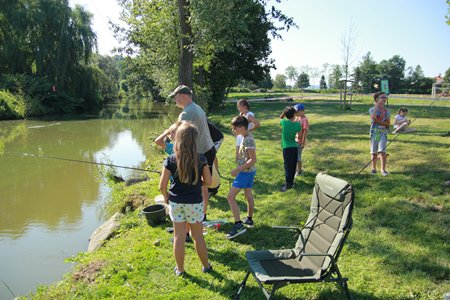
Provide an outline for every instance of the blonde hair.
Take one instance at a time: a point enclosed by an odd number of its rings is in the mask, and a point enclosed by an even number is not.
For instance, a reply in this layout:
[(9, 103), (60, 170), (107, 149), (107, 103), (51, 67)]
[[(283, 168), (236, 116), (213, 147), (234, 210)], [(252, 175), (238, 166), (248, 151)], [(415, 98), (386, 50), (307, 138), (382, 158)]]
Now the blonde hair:
[(186, 121), (178, 121), (174, 123), (168, 128), (169, 134), (172, 132), (176, 133), (177, 129), (184, 123), (186, 123)]
[(196, 141), (198, 137), (198, 131), (196, 127), (190, 123), (184, 121), (178, 128), (175, 135), (174, 146), (174, 152), (176, 157), (177, 165), (177, 169), (176, 173), (181, 183), (196, 185), (200, 178), (199, 169), (198, 167), (199, 163), (199, 159), (197, 151)]

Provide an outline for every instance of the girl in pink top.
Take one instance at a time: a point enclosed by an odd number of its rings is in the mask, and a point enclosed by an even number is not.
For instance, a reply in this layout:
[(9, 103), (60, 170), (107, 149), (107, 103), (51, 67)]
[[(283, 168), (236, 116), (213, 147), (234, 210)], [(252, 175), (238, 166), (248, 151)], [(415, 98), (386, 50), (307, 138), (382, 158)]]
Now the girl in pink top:
[(296, 111), (296, 115), (297, 117), (296, 121), (301, 123), (302, 130), (297, 134), (296, 139), (299, 148), (298, 151), (297, 169), (296, 176), (299, 176), (303, 174), (302, 165), (302, 151), (305, 146), (308, 132), (309, 130), (309, 123), (307, 117), (306, 117), (304, 112), (305, 108), (303, 104), (296, 104), (294, 107)]

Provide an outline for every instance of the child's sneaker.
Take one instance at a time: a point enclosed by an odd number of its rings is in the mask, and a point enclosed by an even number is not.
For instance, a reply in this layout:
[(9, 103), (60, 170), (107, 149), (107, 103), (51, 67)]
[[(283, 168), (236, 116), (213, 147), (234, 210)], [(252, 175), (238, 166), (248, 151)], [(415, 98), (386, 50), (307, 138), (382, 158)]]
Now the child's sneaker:
[(387, 176), (389, 173), (387, 171), (383, 170), (381, 172), (382, 176)]
[(301, 171), (297, 171), (295, 174), (296, 177), (302, 176), (304, 173), (302, 169)]
[(184, 275), (184, 272), (182, 272), (178, 271), (178, 268), (176, 267), (175, 266), (174, 271), (176, 276), (179, 277)]
[(376, 174), (377, 172), (377, 170), (376, 169), (372, 169), (371, 172), (371, 174)]
[(246, 232), (246, 228), (244, 226), (242, 222), (235, 224), (231, 231), (225, 236), (229, 239), (235, 238), (237, 236), (242, 234)]
[(213, 270), (211, 269), (213, 269), (211, 264), (209, 262), (208, 267), (202, 267), (202, 271), (203, 273), (207, 273), (211, 271)]
[(253, 222), (252, 218), (246, 217), (243, 221), (243, 225), (245, 225), (245, 226), (250, 228), (254, 226), (254, 222)]

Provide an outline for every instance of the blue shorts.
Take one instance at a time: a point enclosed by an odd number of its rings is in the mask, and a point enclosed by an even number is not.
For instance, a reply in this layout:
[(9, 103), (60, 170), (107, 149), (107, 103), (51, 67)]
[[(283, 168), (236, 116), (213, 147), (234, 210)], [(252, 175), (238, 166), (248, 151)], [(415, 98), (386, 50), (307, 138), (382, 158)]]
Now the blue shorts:
[(233, 187), (238, 188), (252, 188), (254, 183), (254, 179), (256, 172), (257, 171), (252, 171), (254, 172), (241, 172), (237, 175), (232, 184)]

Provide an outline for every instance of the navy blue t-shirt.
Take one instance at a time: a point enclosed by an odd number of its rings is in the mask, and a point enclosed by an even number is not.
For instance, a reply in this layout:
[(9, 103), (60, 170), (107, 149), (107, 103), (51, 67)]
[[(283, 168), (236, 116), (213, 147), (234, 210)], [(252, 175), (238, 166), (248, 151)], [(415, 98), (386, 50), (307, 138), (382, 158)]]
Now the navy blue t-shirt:
[[(201, 203), (202, 201), (202, 191), (201, 186), (202, 182), (200, 177), (196, 185), (185, 184), (180, 182), (178, 176), (176, 172), (177, 168), (177, 164), (175, 154), (171, 154), (164, 162), (164, 167), (170, 171), (173, 177), (173, 180), (170, 185), (169, 192), (169, 201), (177, 203), (184, 203), (188, 204)], [(199, 171), (199, 176), (201, 176), (203, 168), (207, 163), (206, 157), (202, 154), (199, 154), (199, 163), (198, 167)]]

